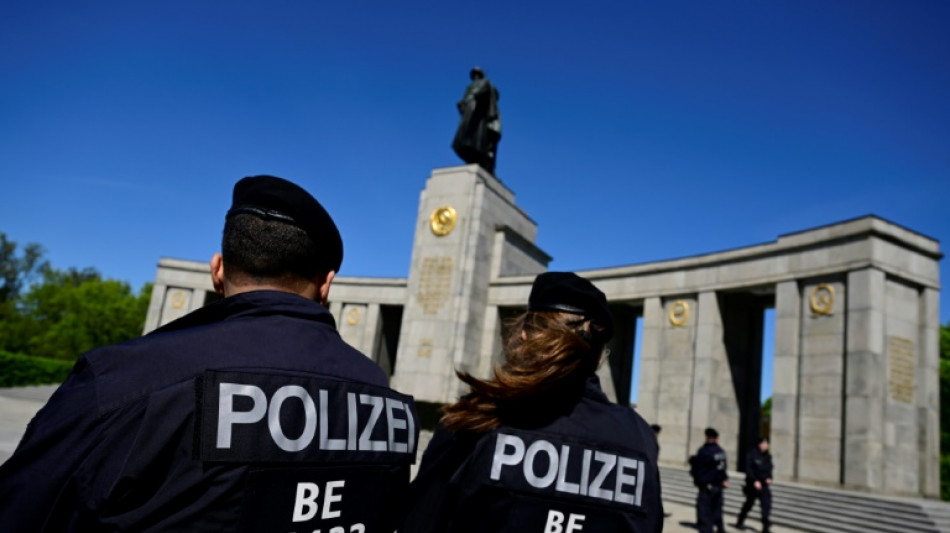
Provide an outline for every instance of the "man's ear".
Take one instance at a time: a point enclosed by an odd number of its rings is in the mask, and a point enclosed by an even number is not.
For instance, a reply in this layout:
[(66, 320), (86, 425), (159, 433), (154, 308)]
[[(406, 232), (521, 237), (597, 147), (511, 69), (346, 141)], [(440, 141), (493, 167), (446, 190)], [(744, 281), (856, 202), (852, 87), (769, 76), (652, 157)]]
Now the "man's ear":
[(214, 289), (219, 295), (224, 295), (224, 265), (223, 256), (219, 253), (215, 253), (209, 262)]
[(328, 299), (330, 287), (336, 272), (331, 270), (327, 273), (316, 280), (318, 287), (318, 302), (322, 305), (326, 306)]

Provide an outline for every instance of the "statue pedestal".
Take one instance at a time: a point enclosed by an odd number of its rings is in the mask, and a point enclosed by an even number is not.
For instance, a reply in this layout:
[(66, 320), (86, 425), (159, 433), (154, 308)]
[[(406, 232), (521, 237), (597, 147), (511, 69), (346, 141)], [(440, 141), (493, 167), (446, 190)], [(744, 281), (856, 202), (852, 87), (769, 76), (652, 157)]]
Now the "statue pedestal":
[(550, 257), (534, 246), (537, 226), (514, 202), (514, 194), (496, 178), (477, 165), (434, 169), (421, 195), (408, 282), (408, 296), (404, 310), (395, 371), (392, 381), (393, 387), (422, 401), (443, 403), (455, 401), (459, 395), (460, 380), (454, 379), (454, 369), (466, 370), (483, 377), (490, 371), (492, 358), (499, 349), (500, 324), (498, 306), (488, 306), (488, 293), (491, 282), (501, 276), (533, 275), (545, 271)]

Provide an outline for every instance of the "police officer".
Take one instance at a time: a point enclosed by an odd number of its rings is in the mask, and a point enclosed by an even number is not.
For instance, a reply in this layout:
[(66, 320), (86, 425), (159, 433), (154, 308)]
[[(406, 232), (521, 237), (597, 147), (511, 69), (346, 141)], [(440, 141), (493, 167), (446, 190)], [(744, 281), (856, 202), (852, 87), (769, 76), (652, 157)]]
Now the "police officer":
[(312, 196), (293, 183), (269, 175), (242, 179), (234, 186), (232, 206), (226, 217), (221, 252), (210, 261), (213, 286), (224, 298), (134, 341), (93, 350), (80, 357), (69, 377), (30, 424), (14, 455), (0, 469), (0, 532), (67, 531), (385, 531), (395, 527), (415, 450), (418, 427), (412, 399), (389, 390), (386, 376), (372, 361), (342, 341), (325, 306), (332, 281), (341, 264), (343, 251), (340, 235), (330, 216)]
[(705, 443), (689, 461), (691, 466), (690, 473), (699, 490), (696, 504), (698, 528), (701, 533), (712, 533), (714, 526), (716, 532), (723, 532), (724, 528), (722, 512), (723, 504), (723, 489), (728, 487), (727, 460), (726, 453), (719, 445), (719, 433), (713, 428), (705, 428)]
[(770, 527), (771, 493), (770, 488), (772, 481), (772, 474), (773, 468), (771, 456), (768, 452), (769, 442), (767, 437), (761, 437), (755, 448), (751, 450), (746, 460), (744, 493), (746, 498), (737, 520), (736, 526), (742, 528), (746, 517), (758, 498), (761, 506), (762, 533), (769, 533)]
[(657, 442), (649, 425), (630, 408), (610, 403), (601, 389), (595, 373), (614, 328), (605, 295), (586, 280), (572, 273), (550, 272), (537, 276), (530, 294), (527, 312), (508, 324), (503, 362), (495, 368), (492, 379), (482, 380), (465, 373), (458, 374), (472, 391), (446, 408), (410, 490), (409, 514), (400, 531), (404, 533), (437, 532), (532, 532), (536, 533), (615, 532), (662, 532), (663, 521), (657, 460)]

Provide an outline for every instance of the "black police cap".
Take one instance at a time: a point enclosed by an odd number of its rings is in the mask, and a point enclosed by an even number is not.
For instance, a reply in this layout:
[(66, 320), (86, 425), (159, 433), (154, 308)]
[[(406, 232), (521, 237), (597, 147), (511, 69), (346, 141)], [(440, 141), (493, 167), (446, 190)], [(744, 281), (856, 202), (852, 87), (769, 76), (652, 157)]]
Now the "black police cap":
[(604, 329), (597, 337), (605, 342), (611, 338), (613, 333), (613, 321), (607, 302), (606, 296), (589, 281), (571, 272), (547, 272), (537, 276), (533, 284), (528, 303), (528, 311), (558, 311), (580, 315), (591, 320), (595, 324)]
[(274, 220), (295, 225), (305, 231), (317, 247), (321, 258), (320, 271), (339, 271), (343, 256), (343, 244), (339, 231), (329, 214), (317, 200), (305, 190), (297, 185), (284, 179), (267, 175), (241, 178), (234, 186), (231, 209), (227, 212), (227, 217), (239, 214), (251, 214), (267, 220)]

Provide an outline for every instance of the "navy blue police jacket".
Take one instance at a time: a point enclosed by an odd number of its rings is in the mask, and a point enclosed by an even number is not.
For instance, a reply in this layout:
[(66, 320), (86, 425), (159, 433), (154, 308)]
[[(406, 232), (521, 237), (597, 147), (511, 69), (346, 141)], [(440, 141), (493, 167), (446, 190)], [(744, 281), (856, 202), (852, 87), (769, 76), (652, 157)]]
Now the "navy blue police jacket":
[(649, 425), (629, 407), (612, 404), (602, 392), (596, 375), (586, 379), (578, 396), (564, 395), (523, 406), (522, 414), (506, 418), (506, 423), (490, 433), (452, 432), (439, 427), (424, 454), (418, 475), (411, 485), (408, 516), (400, 528), (400, 533), (453, 532), (656, 532), (662, 531), (663, 521), (659, 473), (657, 466), (658, 445)]
[(292, 293), (257, 291), (232, 296), (198, 310), (146, 336), (126, 343), (95, 349), (81, 356), (69, 377), (32, 421), (13, 456), (0, 467), (0, 532), (71, 531), (325, 531), (346, 532), (392, 531), (399, 518), (418, 436), (418, 425), (412, 399), (388, 389), (386, 376), (376, 364), (342, 341), (326, 308)]
[(746, 461), (746, 470), (745, 468), (746, 482), (749, 485), (754, 485), (755, 480), (764, 483), (768, 479), (772, 479), (773, 466), (771, 454), (761, 452), (757, 445), (749, 451)]
[(693, 478), (695, 485), (699, 487), (714, 486), (722, 486), (724, 482), (728, 479), (726, 452), (717, 444), (712, 442), (707, 442), (698, 450), (696, 455), (690, 457), (690, 473)]

